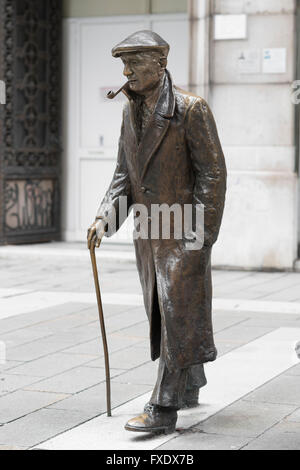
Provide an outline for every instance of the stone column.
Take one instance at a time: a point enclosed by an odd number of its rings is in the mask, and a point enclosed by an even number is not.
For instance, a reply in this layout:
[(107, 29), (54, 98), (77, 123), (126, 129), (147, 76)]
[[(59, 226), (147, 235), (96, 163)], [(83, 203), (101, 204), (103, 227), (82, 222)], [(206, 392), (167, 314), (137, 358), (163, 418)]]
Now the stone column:
[(190, 28), (189, 68), (189, 87), (190, 91), (208, 100), (209, 92), (209, 65), (210, 43), (210, 16), (211, 2), (208, 0), (188, 0), (188, 9)]

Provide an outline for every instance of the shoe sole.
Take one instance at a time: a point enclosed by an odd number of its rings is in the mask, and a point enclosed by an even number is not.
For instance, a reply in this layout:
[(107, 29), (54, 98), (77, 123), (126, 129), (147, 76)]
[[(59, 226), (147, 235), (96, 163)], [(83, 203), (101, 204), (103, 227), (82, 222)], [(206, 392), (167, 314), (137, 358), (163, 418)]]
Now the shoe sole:
[(174, 433), (176, 429), (176, 426), (174, 425), (167, 427), (148, 428), (144, 428), (136, 427), (125, 425), (125, 430), (134, 432), (138, 432), (157, 433), (163, 433), (167, 435), (168, 434)]

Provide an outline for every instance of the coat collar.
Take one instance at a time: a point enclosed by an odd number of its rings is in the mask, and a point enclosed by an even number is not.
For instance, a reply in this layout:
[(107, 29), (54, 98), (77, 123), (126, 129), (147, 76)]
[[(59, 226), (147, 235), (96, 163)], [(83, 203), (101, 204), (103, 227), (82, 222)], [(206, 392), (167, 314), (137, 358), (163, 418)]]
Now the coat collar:
[[(166, 69), (163, 83), (161, 91), (155, 108), (154, 113), (157, 113), (162, 116), (169, 119), (173, 117), (174, 113), (175, 106), (174, 87), (172, 78), (170, 72)], [(125, 94), (129, 100), (130, 104), (132, 105), (136, 94), (127, 89)]]
[(168, 119), (172, 118), (174, 114), (175, 104), (175, 99), (174, 94), (173, 83), (172, 78), (168, 70), (165, 71), (165, 77), (161, 92), (159, 97), (157, 103), (154, 113), (156, 113), (165, 118)]
[[(166, 69), (165, 77), (160, 95), (157, 102), (155, 109), (150, 119), (137, 151), (137, 163), (140, 169), (140, 174), (141, 180), (143, 179), (147, 170), (152, 157), (160, 145), (168, 129), (170, 123), (170, 119), (173, 117), (175, 108), (175, 99), (172, 79), (170, 74)], [(130, 97), (131, 110), (130, 114), (131, 126), (137, 144), (136, 127), (133, 110), (132, 102), (133, 98)]]

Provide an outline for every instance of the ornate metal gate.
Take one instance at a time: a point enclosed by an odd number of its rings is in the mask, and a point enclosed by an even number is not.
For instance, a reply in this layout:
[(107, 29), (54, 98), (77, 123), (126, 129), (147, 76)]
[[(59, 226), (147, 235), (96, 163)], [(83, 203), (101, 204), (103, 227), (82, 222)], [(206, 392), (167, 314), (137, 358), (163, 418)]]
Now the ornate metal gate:
[(54, 240), (60, 237), (60, 201), (59, 197), (60, 177), (60, 111), (61, 101), (60, 94), (61, 76), (60, 52), (61, 44), (61, 0), (0, 0), (0, 79), (6, 83), (6, 105), (0, 105), (0, 243), (18, 243)]

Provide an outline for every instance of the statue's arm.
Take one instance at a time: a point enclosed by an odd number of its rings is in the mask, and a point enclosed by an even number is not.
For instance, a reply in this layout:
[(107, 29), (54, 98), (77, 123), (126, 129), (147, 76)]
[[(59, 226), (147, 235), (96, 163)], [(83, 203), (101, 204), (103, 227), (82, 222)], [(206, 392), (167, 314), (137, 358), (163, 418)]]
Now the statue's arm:
[(186, 132), (192, 164), (195, 175), (195, 182), (193, 196), (193, 204), (204, 204), (204, 245), (211, 246), (217, 239), (221, 223), (224, 206), (226, 187), (226, 168), (225, 161), (218, 134), (214, 118), (208, 104), (202, 99), (198, 97), (187, 113), (186, 128)]
[[(124, 221), (119, 219), (120, 211), (120, 204), (126, 202), (126, 206), (128, 209), (131, 205), (131, 186), (129, 177), (124, 149), (124, 121), (123, 120), (119, 142), (119, 146), (117, 162), (113, 177), (108, 189), (98, 209), (96, 217), (103, 217), (108, 224), (108, 229), (105, 235), (110, 236), (118, 230)], [(126, 217), (129, 213), (125, 209), (124, 214), (126, 211)]]

